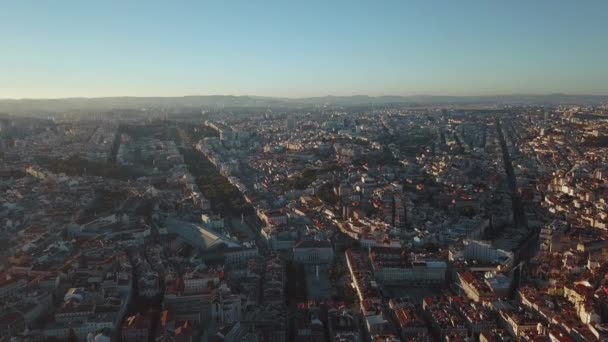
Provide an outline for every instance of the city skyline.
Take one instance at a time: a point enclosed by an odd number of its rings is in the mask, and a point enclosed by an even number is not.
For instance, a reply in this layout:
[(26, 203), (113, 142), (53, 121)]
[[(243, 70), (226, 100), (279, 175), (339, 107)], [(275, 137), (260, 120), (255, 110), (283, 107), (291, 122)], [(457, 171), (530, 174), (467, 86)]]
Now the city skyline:
[(66, 1), (56, 4), (24, 1), (7, 5), (1, 15), (0, 43), (6, 50), (0, 57), (0, 69), (4, 82), (0, 82), (0, 98), (47, 98), (137, 96), (238, 95), (296, 98), (323, 96), (382, 95), (408, 96), (413, 95), (476, 96), (524, 94), (608, 95), (608, 70), (601, 65), (608, 57), (608, 49), (603, 42), (608, 30), (601, 22), (608, 5), (601, 1), (588, 1), (584, 5), (539, 1), (532, 3), (520, 1), (503, 4), (468, 1), (456, 5), (439, 2), (385, 2), (374, 4), (368, 2), (287, 4), (271, 1), (255, 7), (242, 1), (229, 4), (182, 2), (178, 4), (106, 3), (92, 4)]
[(20, 0), (2, 3), (0, 15), (0, 342), (415, 342), (452, 341), (485, 342), (608, 342), (608, 89), (607, 0), (572, 2), (557, 0), (386, 0), (278, 1), (213, 0), (143, 1)]

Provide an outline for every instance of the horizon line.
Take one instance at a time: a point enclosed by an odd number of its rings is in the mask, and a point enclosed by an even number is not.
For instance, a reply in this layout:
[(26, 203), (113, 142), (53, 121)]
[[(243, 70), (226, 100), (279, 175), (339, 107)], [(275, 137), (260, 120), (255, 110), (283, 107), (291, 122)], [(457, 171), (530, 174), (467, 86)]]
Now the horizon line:
[(561, 93), (557, 92), (555, 93), (511, 93), (484, 95), (460, 95), (438, 94), (423, 94), (401, 95), (393, 95), (389, 94), (381, 95), (368, 95), (364, 94), (342, 95), (331, 95), (333, 94), (311, 96), (291, 97), (280, 96), (254, 95), (215, 94), (201, 95), (202, 94), (190, 95), (115, 95), (103, 96), (45, 97), (0, 97), (0, 101), (54, 100), (91, 100), (100, 99), (123, 98), (143, 99), (150, 98), (172, 98), (176, 99), (180, 98), (197, 97), (237, 97), (258, 98), (284, 100), (302, 100), (318, 98), (332, 98), (330, 97), (341, 98), (366, 97), (372, 98), (395, 97), (410, 98), (417, 97), (437, 97), (472, 98), (505, 97), (528, 96), (560, 96), (583, 97), (608, 97), (608, 94), (583, 94)]

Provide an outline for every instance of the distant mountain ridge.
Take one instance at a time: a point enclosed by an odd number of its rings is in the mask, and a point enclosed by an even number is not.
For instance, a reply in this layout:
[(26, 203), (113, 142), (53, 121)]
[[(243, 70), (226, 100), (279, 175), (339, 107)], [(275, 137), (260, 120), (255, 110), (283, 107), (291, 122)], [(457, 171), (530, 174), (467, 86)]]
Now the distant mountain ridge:
[(518, 94), (514, 95), (478, 96), (443, 96), (437, 95), (387, 96), (369, 96), (365, 95), (343, 96), (332, 96), (297, 98), (220, 95), (172, 97), (128, 97), (71, 98), (55, 99), (0, 99), (0, 111), (7, 112), (60, 112), (86, 110), (101, 111), (115, 109), (169, 108), (182, 107), (204, 108), (231, 107), (292, 107), (320, 105), (348, 106), (402, 104), (423, 105), (529, 105), (537, 104), (542, 105), (574, 104), (593, 105), (608, 102), (608, 95), (579, 95), (557, 94), (538, 95), (530, 94)]

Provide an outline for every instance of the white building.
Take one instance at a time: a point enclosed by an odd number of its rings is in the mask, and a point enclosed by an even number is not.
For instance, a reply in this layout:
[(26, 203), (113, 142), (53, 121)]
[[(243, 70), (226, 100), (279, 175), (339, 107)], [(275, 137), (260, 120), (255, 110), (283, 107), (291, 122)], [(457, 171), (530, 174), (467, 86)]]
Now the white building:
[(251, 244), (246, 242), (242, 248), (236, 248), (230, 249), (224, 252), (225, 262), (228, 264), (241, 264), (246, 262), (250, 259), (258, 255), (258, 250), (255, 244)]
[(488, 242), (476, 240), (466, 240), (465, 242), (466, 246), (464, 254), (465, 259), (470, 260), (477, 260), (481, 264), (499, 264), (511, 267), (514, 261), (514, 256), (512, 252), (495, 248)]
[(415, 261), (406, 267), (383, 267), (376, 264), (372, 264), (375, 278), (380, 282), (385, 283), (408, 283), (425, 284), (440, 283), (445, 281), (447, 269), (447, 263), (443, 261)]

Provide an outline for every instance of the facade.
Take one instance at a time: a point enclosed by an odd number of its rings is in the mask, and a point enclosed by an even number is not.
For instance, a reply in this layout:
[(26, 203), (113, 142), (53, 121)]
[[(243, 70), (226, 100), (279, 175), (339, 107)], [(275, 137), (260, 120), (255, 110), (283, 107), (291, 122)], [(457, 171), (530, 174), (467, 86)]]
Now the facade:
[(257, 247), (255, 245), (249, 246), (251, 247), (246, 246), (239, 248), (234, 248), (224, 251), (225, 262), (228, 264), (239, 264), (246, 263), (250, 259), (259, 255)]
[[(106, 321), (88, 321), (75, 324), (57, 323), (51, 324), (45, 327), (43, 331), (43, 335), (48, 338), (52, 337), (61, 340), (67, 340), (71, 334), (79, 340), (84, 340), (88, 334), (93, 333), (106, 328), (110, 329), (114, 329), (115, 327), (112, 322)], [(136, 341), (135, 339), (130, 341)]]
[(265, 227), (261, 230), (261, 234), (267, 241), (269, 246), (274, 250), (281, 251), (285, 251), (292, 250), (294, 246), (299, 238), (299, 233), (295, 230), (291, 230), (285, 226), (277, 227), (271, 226), (273, 227)]
[(385, 284), (398, 284), (407, 283), (424, 285), (425, 284), (442, 283), (446, 280), (447, 264), (445, 261), (430, 260), (421, 260), (414, 255), (407, 254), (402, 248), (380, 247), (370, 247), (370, 257), (373, 273), (376, 280)]
[(24, 331), (25, 327), (25, 321), (23, 315), (17, 312), (6, 312), (0, 315), (0, 338), (8, 338)]
[(241, 247), (239, 243), (217, 232), (194, 223), (181, 221), (174, 219), (167, 219), (166, 224), (169, 232), (177, 234), (185, 241), (192, 246), (204, 250), (210, 250), (215, 249), (221, 246), (232, 248), (236, 248)]
[(242, 317), (241, 297), (237, 295), (219, 295), (213, 302), (211, 306), (211, 318), (215, 323), (220, 325), (238, 322)]
[(27, 283), (26, 279), (21, 277), (7, 276), (7, 278), (0, 280), (0, 299), (7, 297), (25, 287)]
[(466, 296), (475, 302), (479, 302), (483, 300), (490, 300), (494, 298), (494, 295), (490, 287), (484, 282), (483, 278), (476, 277), (472, 272), (467, 271), (458, 273), (458, 278), (460, 287), (464, 292)]
[(167, 293), (164, 298), (163, 303), (163, 309), (170, 310), (175, 314), (176, 317), (183, 319), (187, 317), (191, 321), (197, 324), (207, 319), (209, 319), (211, 310), (211, 303), (215, 297), (215, 294), (211, 293), (205, 294), (204, 293), (198, 294), (183, 294)]
[(275, 226), (286, 225), (288, 222), (288, 216), (285, 210), (266, 210), (268, 211), (257, 210), (258, 216), (266, 225), (277, 225)]
[(123, 324), (121, 332), (122, 341), (127, 342), (133, 342), (144, 341), (148, 340), (151, 331), (152, 325), (150, 319), (140, 314), (136, 314), (136, 315), (128, 317)]
[(522, 313), (511, 311), (504, 310), (499, 313), (499, 322), (500, 326), (509, 332), (513, 336), (517, 339), (523, 334), (528, 331), (534, 331), (537, 329), (537, 325), (541, 322), (538, 319), (534, 318), (528, 313)]
[(413, 263), (408, 267), (382, 267), (382, 266), (374, 268), (374, 274), (377, 280), (383, 283), (391, 284), (398, 283), (426, 284), (441, 283), (445, 281), (447, 269), (447, 263), (440, 261), (418, 261)]
[(396, 228), (403, 229), (407, 226), (407, 212), (405, 204), (401, 194), (394, 195), (394, 225)]
[(466, 240), (466, 246), (464, 254), (465, 259), (470, 260), (477, 260), (481, 264), (500, 264), (513, 267), (514, 257), (512, 252), (499, 249), (494, 247), (488, 242), (476, 240)]
[(331, 262), (334, 256), (333, 249), (329, 241), (308, 240), (304, 240), (297, 243), (293, 248), (293, 260), (297, 262), (308, 264), (326, 264)]

